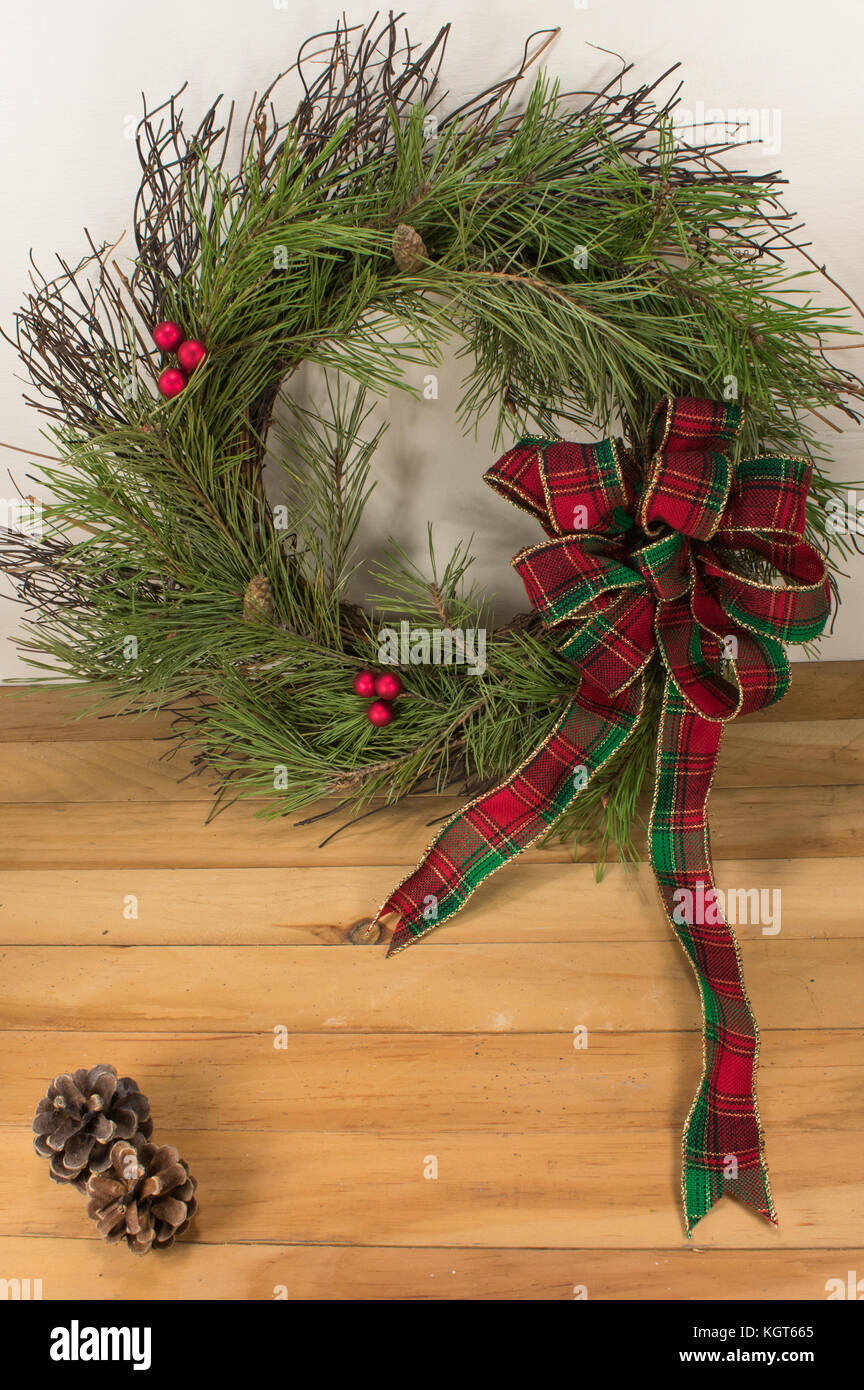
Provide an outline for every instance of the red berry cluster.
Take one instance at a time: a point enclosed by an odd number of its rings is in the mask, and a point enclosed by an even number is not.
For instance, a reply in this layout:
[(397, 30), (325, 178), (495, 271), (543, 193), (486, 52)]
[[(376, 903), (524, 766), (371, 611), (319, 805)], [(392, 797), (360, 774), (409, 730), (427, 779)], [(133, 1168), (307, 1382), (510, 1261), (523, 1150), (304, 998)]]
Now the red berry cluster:
[(168, 320), (159, 323), (153, 330), (153, 339), (157, 347), (164, 353), (175, 353), (180, 366), (165, 368), (158, 378), (158, 389), (167, 398), (175, 397), (183, 391), (188, 381), (188, 376), (207, 358), (207, 350), (203, 342), (195, 338), (186, 339), (183, 330), (176, 322)]
[(355, 693), (363, 698), (373, 700), (367, 710), (367, 718), (376, 726), (383, 727), (392, 721), (394, 714), (392, 702), (402, 693), (403, 687), (400, 677), (394, 672), (384, 672), (377, 675), (367, 670), (360, 670), (353, 679), (353, 688)]

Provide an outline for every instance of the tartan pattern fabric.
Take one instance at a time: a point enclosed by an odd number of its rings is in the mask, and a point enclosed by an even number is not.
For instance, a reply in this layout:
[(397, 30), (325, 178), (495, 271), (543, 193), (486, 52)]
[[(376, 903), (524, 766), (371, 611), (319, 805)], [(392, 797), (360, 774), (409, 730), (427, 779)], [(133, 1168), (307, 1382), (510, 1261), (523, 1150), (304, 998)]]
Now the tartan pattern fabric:
[(570, 804), (586, 782), (630, 737), (641, 716), (644, 694), (641, 683), (634, 683), (616, 697), (584, 681), (543, 744), (501, 786), (469, 803), (444, 825), (418, 868), (394, 890), (377, 916), (390, 909), (403, 914), (389, 946), (388, 956), (403, 949), (459, 911), (481, 882), (541, 837)]
[[(755, 1095), (758, 1032), (743, 984), (737, 944), (717, 905), (705, 811), (724, 722), (781, 699), (790, 678), (782, 643), (804, 641), (822, 631), (829, 612), (830, 590), (823, 558), (803, 539), (810, 469), (805, 460), (762, 455), (733, 465), (725, 451), (739, 437), (743, 415), (736, 404), (667, 396), (654, 411), (648, 434), (646, 465), (619, 440), (581, 446), (558, 440), (522, 439), (484, 475), (492, 488), (537, 518), (549, 540), (521, 551), (512, 562), (544, 624), (560, 635), (560, 652), (574, 664), (578, 688), (550, 735), (502, 785), (472, 801), (444, 825), (416, 869), (391, 893), (376, 915), (400, 914), (387, 955), (402, 950), (458, 911), (481, 882), (546, 832), (600, 767), (629, 739), (643, 714), (645, 669), (654, 662), (662, 671), (664, 690), (649, 841), (651, 860), (667, 916), (695, 970), (703, 1006), (703, 1074), (685, 1127), (682, 1188), (687, 1232), (728, 1191), (774, 1221)], [(746, 548), (759, 561), (744, 574), (734, 556)], [(773, 569), (774, 584), (750, 577)], [(686, 907), (691, 900), (709, 908), (701, 914)]]
[(515, 559), (514, 565), (523, 581), (530, 603), (540, 614), (546, 626), (553, 626), (567, 619), (579, 619), (584, 609), (593, 607), (599, 595), (626, 588), (645, 588), (639, 574), (629, 566), (624, 546), (601, 537), (587, 535), (575, 546), (568, 537), (558, 538), (522, 551)]
[(566, 535), (574, 531), (605, 531), (617, 508), (628, 514), (633, 510), (635, 491), (628, 459), (616, 440), (609, 439), (586, 445), (557, 441), (531, 439), (521, 441), (484, 474), (486, 482), (510, 501), (535, 516), (549, 536)]
[(763, 455), (742, 460), (735, 473), (728, 507), (723, 521), (724, 542), (738, 548), (747, 548), (751, 534), (764, 533), (777, 542), (793, 542), (803, 535), (805, 527), (805, 509), (812, 473), (812, 466), (807, 458)]
[(703, 1017), (703, 1071), (683, 1134), (682, 1194), (687, 1234), (722, 1195), (735, 1195), (772, 1221), (776, 1221), (763, 1154), (763, 1143), (755, 1097), (755, 1077), (759, 1042), (756, 1022), (745, 990), (736, 940), (717, 903), (711, 859), (706, 805), (724, 725), (696, 716), (671, 680), (666, 683), (658, 740), (655, 791), (649, 827), (651, 860), (665, 912), (693, 968), (700, 993)]
[(702, 449), (723, 452), (737, 440), (743, 425), (743, 410), (737, 402), (721, 402), (699, 397), (674, 397), (667, 395), (659, 400), (655, 407), (649, 427), (649, 445), (653, 456), (662, 451), (672, 454), (692, 451), (693, 444), (698, 444)]
[(622, 689), (646, 667), (652, 656), (651, 627), (652, 609), (641, 596), (606, 598), (597, 604), (585, 623), (562, 642), (560, 652), (578, 667), (584, 678), (614, 693)]
[(783, 586), (776, 587), (735, 574), (707, 548), (697, 552), (701, 571), (708, 587), (718, 600), (733, 632), (748, 628), (760, 635), (785, 642), (805, 642), (820, 634), (824, 628), (829, 600), (828, 582), (823, 559), (813, 547), (803, 541), (788, 545), (751, 537), (749, 549), (770, 563), (778, 573)]

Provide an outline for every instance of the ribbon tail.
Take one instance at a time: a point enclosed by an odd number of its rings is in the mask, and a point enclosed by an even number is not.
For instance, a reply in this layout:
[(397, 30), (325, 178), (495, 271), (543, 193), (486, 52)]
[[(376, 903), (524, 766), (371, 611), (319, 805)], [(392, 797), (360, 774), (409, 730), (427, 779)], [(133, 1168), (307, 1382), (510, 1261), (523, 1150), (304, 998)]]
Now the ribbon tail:
[(666, 913), (697, 977), (703, 1012), (703, 1071), (683, 1132), (682, 1194), (687, 1235), (723, 1195), (734, 1195), (773, 1222), (777, 1220), (770, 1189), (756, 1095), (759, 1033), (744, 984), (738, 944), (717, 903), (707, 821), (707, 801), (721, 741), (722, 723), (703, 718), (690, 707), (672, 681), (667, 679), (657, 745), (657, 772), (649, 829), (651, 861)]
[(644, 681), (640, 678), (613, 696), (585, 680), (546, 739), (504, 783), (467, 804), (445, 824), (415, 869), (396, 887), (376, 913), (375, 922), (391, 911), (401, 915), (387, 952), (388, 957), (410, 945), (459, 911), (483, 881), (545, 834), (593, 776), (628, 740), (638, 724), (644, 704)]

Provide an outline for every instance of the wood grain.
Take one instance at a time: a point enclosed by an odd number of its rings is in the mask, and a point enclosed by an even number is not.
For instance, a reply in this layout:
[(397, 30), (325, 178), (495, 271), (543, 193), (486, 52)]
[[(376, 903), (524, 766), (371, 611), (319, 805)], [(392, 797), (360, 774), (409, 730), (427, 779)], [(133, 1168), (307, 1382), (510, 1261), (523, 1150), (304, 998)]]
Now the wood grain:
[[(210, 865), (232, 868), (414, 864), (433, 838), (440, 823), (462, 805), (460, 798), (418, 796), (347, 826), (343, 816), (304, 825), (292, 817), (268, 821), (257, 819), (250, 805), (234, 805), (206, 826), (206, 808), (195, 802), (130, 802), (119, 815), (117, 806), (108, 803), (0, 805), (0, 844), (4, 845), (6, 867), (111, 868), (120, 863), (131, 868), (198, 868)], [(814, 786), (796, 795), (781, 787), (718, 790), (711, 797), (712, 846), (718, 858), (773, 859), (787, 857), (793, 845), (796, 858), (861, 856), (864, 851), (864, 786)], [(571, 845), (554, 844), (525, 851), (523, 862), (562, 863), (572, 859)], [(597, 860), (596, 848), (585, 844), (577, 855), (583, 863)], [(306, 810), (306, 818), (329, 807), (326, 801)], [(324, 837), (343, 825), (341, 833), (321, 847)]]
[(134, 703), (126, 700), (107, 700), (101, 687), (81, 683), (64, 687), (51, 684), (0, 687), (0, 741), (43, 741), (55, 744), (96, 740), (101, 743), (139, 738), (169, 737), (172, 731), (173, 715), (167, 712), (155, 715), (137, 711)]
[[(252, 1241), (439, 1246), (445, 1230), (450, 1244), (473, 1246), (597, 1247), (627, 1249), (685, 1246), (680, 1213), (680, 1128), (619, 1131), (611, 1120), (604, 1132), (536, 1133), (437, 1130), (400, 1134), (370, 1126), (364, 1131), (183, 1131), (182, 1153), (199, 1181), (201, 1212), (196, 1221), (196, 1240), (209, 1244)], [(741, 1204), (725, 1198), (698, 1226), (698, 1246), (705, 1248), (838, 1248), (852, 1243), (864, 1220), (864, 1150), (860, 1133), (774, 1129), (768, 1149), (772, 1180), (782, 1212), (782, 1228), (776, 1229)], [(0, 1210), (0, 1234), (81, 1237), (83, 1217), (80, 1194), (49, 1182), (31, 1150), (29, 1129), (0, 1129), (0, 1161), (5, 1183), (17, 1196)]]
[[(334, 952), (331, 947), (5, 947), (2, 956), (2, 1019), (8, 1028), (82, 1029), (95, 1017), (107, 1029), (270, 1031), (278, 1025), (294, 1031), (517, 1033), (540, 1030), (571, 1034), (577, 1025), (603, 1030), (695, 1027), (700, 1015), (694, 979), (671, 932), (667, 941), (646, 943), (556, 943), (539, 950), (529, 944), (443, 944), (434, 951), (418, 946), (385, 962), (383, 947)], [(741, 938), (749, 992), (763, 1027), (864, 1028), (864, 995), (860, 988), (864, 954), (864, 940), (822, 941), (817, 958), (809, 942)]]
[(666, 1248), (637, 1250), (434, 1247), (396, 1247), (285, 1243), (209, 1245), (184, 1239), (166, 1261), (125, 1260), (96, 1237), (0, 1237), (0, 1267), (21, 1277), (41, 1278), (44, 1299), (104, 1299), (108, 1287), (114, 1300), (158, 1299), (391, 1301), (399, 1300), (624, 1300), (824, 1300), (831, 1279), (848, 1283), (848, 1270), (864, 1270), (864, 1249), (772, 1251), (750, 1249), (744, 1253), (713, 1248), (671, 1251)]
[[(659, 909), (649, 869), (610, 867), (598, 885), (590, 845), (573, 864), (569, 845), (533, 851), (482, 887), (457, 920), (386, 964), (383, 943), (353, 946), (351, 933), (416, 859), (458, 799), (419, 797), (352, 826), (319, 848), (341, 819), (294, 825), (328, 803), (283, 820), (258, 820), (253, 802), (233, 807), (208, 826), (209, 790), (170, 749), (171, 717), (66, 719), (93, 703), (93, 692), (0, 693), (0, 1021), (0, 1279), (42, 1278), (44, 1298), (572, 1299), (584, 1287), (590, 1299), (825, 1299), (827, 1281), (864, 1273), (864, 912), (864, 664), (797, 665), (786, 701), (727, 730), (710, 810), (719, 887), (780, 892), (782, 930), (774, 936), (744, 922), (738, 929), (749, 991), (763, 1032), (759, 1092), (780, 1229), (724, 1200), (685, 1242), (679, 1206), (680, 1131), (700, 1072), (700, 1011), (694, 978)], [(137, 1262), (91, 1235), (79, 1195), (50, 1183), (30, 1144), (34, 1103), (57, 1071), (106, 1059), (137, 1079), (152, 1099), (160, 1140), (178, 1144), (200, 1181), (201, 1217), (168, 1259)]]
[[(4, 1036), (6, 1083), (0, 1094), (0, 1126), (27, 1125), (39, 1096), (57, 1070), (111, 1059), (121, 1073), (131, 1073), (148, 1096), (165, 1132), (210, 1128), (244, 1131), (366, 1130), (373, 1115), (376, 1131), (424, 1133), (428, 1131), (604, 1132), (613, 1113), (618, 1130), (677, 1129), (689, 1105), (698, 1074), (699, 1045), (696, 1019), (689, 1032), (593, 1032), (578, 1050), (571, 1034), (553, 1032), (508, 1034), (376, 1034), (373, 1046), (363, 1034), (182, 1032), (7, 1031)], [(860, 1101), (864, 1079), (864, 1053), (857, 1030), (762, 1030), (760, 1109), (770, 1129), (864, 1130)]]
[(792, 678), (789, 691), (782, 701), (749, 717), (754, 720), (766, 722), (796, 720), (860, 718), (864, 712), (864, 663), (855, 661), (841, 662), (805, 662), (792, 662)]
[[(0, 943), (31, 945), (260, 945), (350, 945), (349, 930), (374, 912), (405, 869), (397, 864), (328, 869), (325, 876), (315, 867), (286, 869), (22, 869), (5, 872), (0, 895)], [(423, 941), (424, 951), (446, 943), (532, 943), (608, 941), (668, 941), (670, 933), (649, 866), (608, 865), (599, 883), (593, 864), (519, 861), (481, 886), (464, 911)], [(764, 891), (769, 912), (779, 900), (782, 938), (820, 940), (864, 936), (864, 914), (861, 910), (864, 860), (849, 858), (828, 859), (716, 860), (716, 881), (722, 892)]]
[[(151, 738), (99, 740), (85, 738), (60, 744), (42, 740), (0, 741), (0, 802), (12, 804), (167, 802), (198, 802), (201, 821), (206, 819), (215, 786), (211, 775), (194, 773), (189, 754), (167, 740)], [(714, 785), (716, 789), (833, 785), (860, 785), (864, 780), (864, 719), (824, 719), (805, 722), (765, 723), (743, 720), (726, 730)]]

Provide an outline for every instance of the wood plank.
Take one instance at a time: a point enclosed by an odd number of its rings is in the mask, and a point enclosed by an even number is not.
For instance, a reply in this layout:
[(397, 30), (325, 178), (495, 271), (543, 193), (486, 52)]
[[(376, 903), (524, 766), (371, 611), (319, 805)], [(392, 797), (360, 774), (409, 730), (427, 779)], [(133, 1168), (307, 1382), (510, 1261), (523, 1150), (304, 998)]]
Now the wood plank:
[[(270, 869), (176, 869), (12, 870), (4, 874), (0, 894), (0, 944), (45, 945), (352, 944), (349, 931), (374, 913), (405, 870), (400, 865), (370, 867)], [(594, 865), (519, 860), (485, 883), (463, 911), (424, 941), (424, 948), (456, 943), (667, 940), (669, 933), (650, 866), (609, 865), (598, 883)], [(780, 906), (779, 926), (784, 939), (822, 940), (864, 936), (861, 896), (864, 872), (862, 859), (810, 859), (794, 860), (717, 860), (716, 884), (724, 893), (763, 890), (770, 913)], [(356, 945), (374, 945), (374, 941), (358, 936)]]
[[(55, 685), (0, 686), (0, 741), (76, 741), (81, 739), (150, 738), (170, 730), (170, 715), (117, 717), (115, 712), (123, 707), (123, 702), (109, 701), (104, 705), (105, 717), (85, 715), (87, 709), (103, 703), (104, 693), (101, 687), (83, 684), (63, 688)], [(826, 719), (852, 719), (864, 717), (864, 663), (853, 661), (805, 661), (793, 662), (791, 689), (781, 703), (749, 718), (760, 721)]]
[[(110, 1059), (121, 1074), (132, 1074), (149, 1099), (161, 1133), (210, 1128), (245, 1131), (366, 1130), (424, 1134), (430, 1129), (529, 1133), (606, 1131), (612, 1114), (619, 1131), (682, 1126), (697, 1079), (699, 1051), (695, 1034), (664, 1032), (591, 1033), (586, 1049), (574, 1049), (572, 1037), (555, 1033), (379, 1035), (294, 1033), (277, 1049), (273, 1033), (40, 1032), (7, 1030), (3, 1035), (4, 1083), (0, 1091), (0, 1126), (27, 1124), (54, 1074)], [(857, 1031), (821, 1030), (803, 1032), (763, 1029), (760, 1065), (760, 1110), (769, 1134), (776, 1130), (864, 1130), (864, 1043)]]
[(733, 723), (725, 732), (714, 783), (715, 789), (730, 787), (759, 787), (835, 785), (854, 785), (864, 780), (864, 719), (818, 719), (771, 723), (742, 719)]
[[(206, 826), (200, 803), (126, 803), (121, 817), (110, 803), (70, 805), (63, 803), (0, 807), (0, 838), (7, 868), (112, 868), (119, 862), (135, 868), (196, 868), (212, 865), (229, 868), (413, 864), (426, 848), (441, 822), (463, 804), (461, 797), (415, 797), (348, 826), (321, 848), (322, 839), (346, 823), (340, 817), (299, 826), (297, 816), (268, 821), (257, 819), (251, 805), (234, 805)], [(718, 858), (773, 859), (787, 857), (792, 847), (798, 857), (861, 856), (864, 845), (864, 786), (816, 787), (796, 797), (785, 788), (720, 789), (711, 796), (710, 813), (713, 851)], [(570, 844), (527, 850), (524, 862), (568, 862), (572, 856)], [(595, 846), (579, 847), (578, 858), (587, 863), (598, 858)], [(322, 802), (297, 815), (311, 816), (333, 804)]]
[(17, 804), (64, 802), (70, 804), (97, 802), (125, 803), (132, 801), (193, 801), (200, 804), (203, 819), (207, 815), (208, 803), (215, 789), (211, 774), (194, 775), (190, 756), (173, 742), (148, 739), (115, 739), (57, 743), (49, 741), (0, 742), (0, 797), (4, 803)]
[(440, 1300), (572, 1301), (578, 1295), (593, 1300), (647, 1301), (668, 1300), (704, 1301), (824, 1300), (838, 1278), (848, 1284), (848, 1272), (864, 1270), (864, 1247), (841, 1250), (748, 1250), (745, 1254), (714, 1248), (710, 1251), (654, 1249), (638, 1250), (399, 1247), (271, 1244), (205, 1245), (184, 1237), (165, 1260), (135, 1260), (92, 1235), (73, 1238), (0, 1237), (0, 1269), (41, 1280), (44, 1300), (271, 1300), (275, 1298), (322, 1301)]
[(0, 741), (43, 741), (61, 743), (98, 740), (102, 741), (157, 738), (171, 734), (173, 716), (168, 713), (155, 714), (139, 713), (128, 700), (106, 699), (105, 690), (97, 685), (81, 683), (64, 687), (57, 685), (0, 685)]
[[(201, 1208), (191, 1235), (207, 1244), (242, 1241), (293, 1243), (303, 1242), (405, 1246), (599, 1246), (611, 1249), (684, 1248), (680, 1204), (680, 1131), (620, 1132), (610, 1124), (604, 1133), (534, 1134), (440, 1132), (429, 1127), (421, 1134), (399, 1135), (390, 1131), (247, 1133), (226, 1130), (186, 1131), (179, 1137), (162, 1127), (162, 1142), (182, 1138), (181, 1151), (198, 1180)], [(698, 1248), (763, 1249), (854, 1247), (864, 1245), (864, 1151), (860, 1134), (774, 1130), (768, 1140), (774, 1193), (783, 1225), (778, 1229), (739, 1203), (724, 1199), (698, 1226), (694, 1243)], [(0, 1129), (0, 1162), (4, 1176), (0, 1234), (80, 1238), (87, 1229), (82, 1196), (48, 1180), (23, 1128)]]
[[(291, 1032), (556, 1032), (569, 1037), (577, 1025), (596, 1030), (693, 1029), (699, 1021), (695, 980), (671, 932), (668, 941), (643, 944), (552, 944), (539, 951), (534, 945), (442, 945), (435, 950), (409, 949), (385, 963), (383, 947), (334, 953), (329, 947), (5, 947), (2, 953), (2, 1023), (7, 1029), (87, 1029), (95, 1020), (109, 1030), (268, 1032), (281, 1025)], [(809, 942), (742, 936), (741, 945), (748, 987), (760, 1025), (766, 1028), (860, 1028), (864, 1023), (864, 998), (859, 986), (864, 960), (864, 941), (823, 941), (817, 954)]]
[[(117, 738), (60, 743), (46, 741), (0, 742), (0, 801), (12, 804), (177, 801), (201, 802), (201, 819), (205, 819), (217, 784), (212, 773), (195, 773), (188, 750), (178, 749), (174, 741)], [(714, 784), (716, 788), (833, 785), (854, 785), (864, 782), (864, 719), (759, 724), (743, 719), (726, 732)]]
[(789, 691), (781, 702), (749, 717), (754, 720), (767, 722), (797, 720), (851, 719), (864, 716), (864, 661), (811, 661), (805, 660), (792, 662), (792, 679)]
[[(594, 1298), (826, 1298), (826, 1281), (864, 1272), (864, 1048), (860, 991), (864, 722), (864, 665), (797, 667), (792, 692), (783, 705), (728, 730), (710, 812), (720, 887), (781, 889), (783, 912), (779, 936), (739, 928), (748, 985), (763, 1032), (760, 1098), (781, 1230), (725, 1202), (684, 1242), (678, 1201), (680, 1130), (698, 1077), (700, 1012), (693, 978), (659, 910), (649, 868), (611, 868), (596, 886), (589, 847), (574, 866), (567, 846), (532, 853), (485, 885), (463, 914), (421, 947), (384, 964), (382, 946), (331, 956), (421, 852), (457, 799), (420, 798), (352, 827), (320, 852), (316, 846), (340, 821), (292, 829), (297, 816), (267, 825), (245, 804), (205, 829), (206, 791), (201, 782), (177, 788), (158, 719), (85, 721), (62, 734), (55, 692), (48, 692), (35, 728), (16, 721), (0, 691), (0, 831), (12, 866), (0, 891), (0, 1024), (5, 1025), (0, 1114), (0, 1277), (46, 1277), (32, 1262), (47, 1252), (48, 1297), (272, 1297), (278, 1284), (293, 1298), (571, 1297), (578, 1283)], [(49, 1183), (30, 1146), (29, 1115), (56, 1070), (108, 1058), (137, 1077), (152, 1098), (160, 1139), (177, 1143), (201, 1181), (202, 1213), (190, 1239), (154, 1270), (93, 1238), (79, 1196)], [(575, 1026), (588, 1027), (587, 1048), (574, 1048)], [(423, 1177), (431, 1154), (439, 1162), (436, 1182)], [(123, 915), (129, 893), (137, 896), (137, 916)]]

